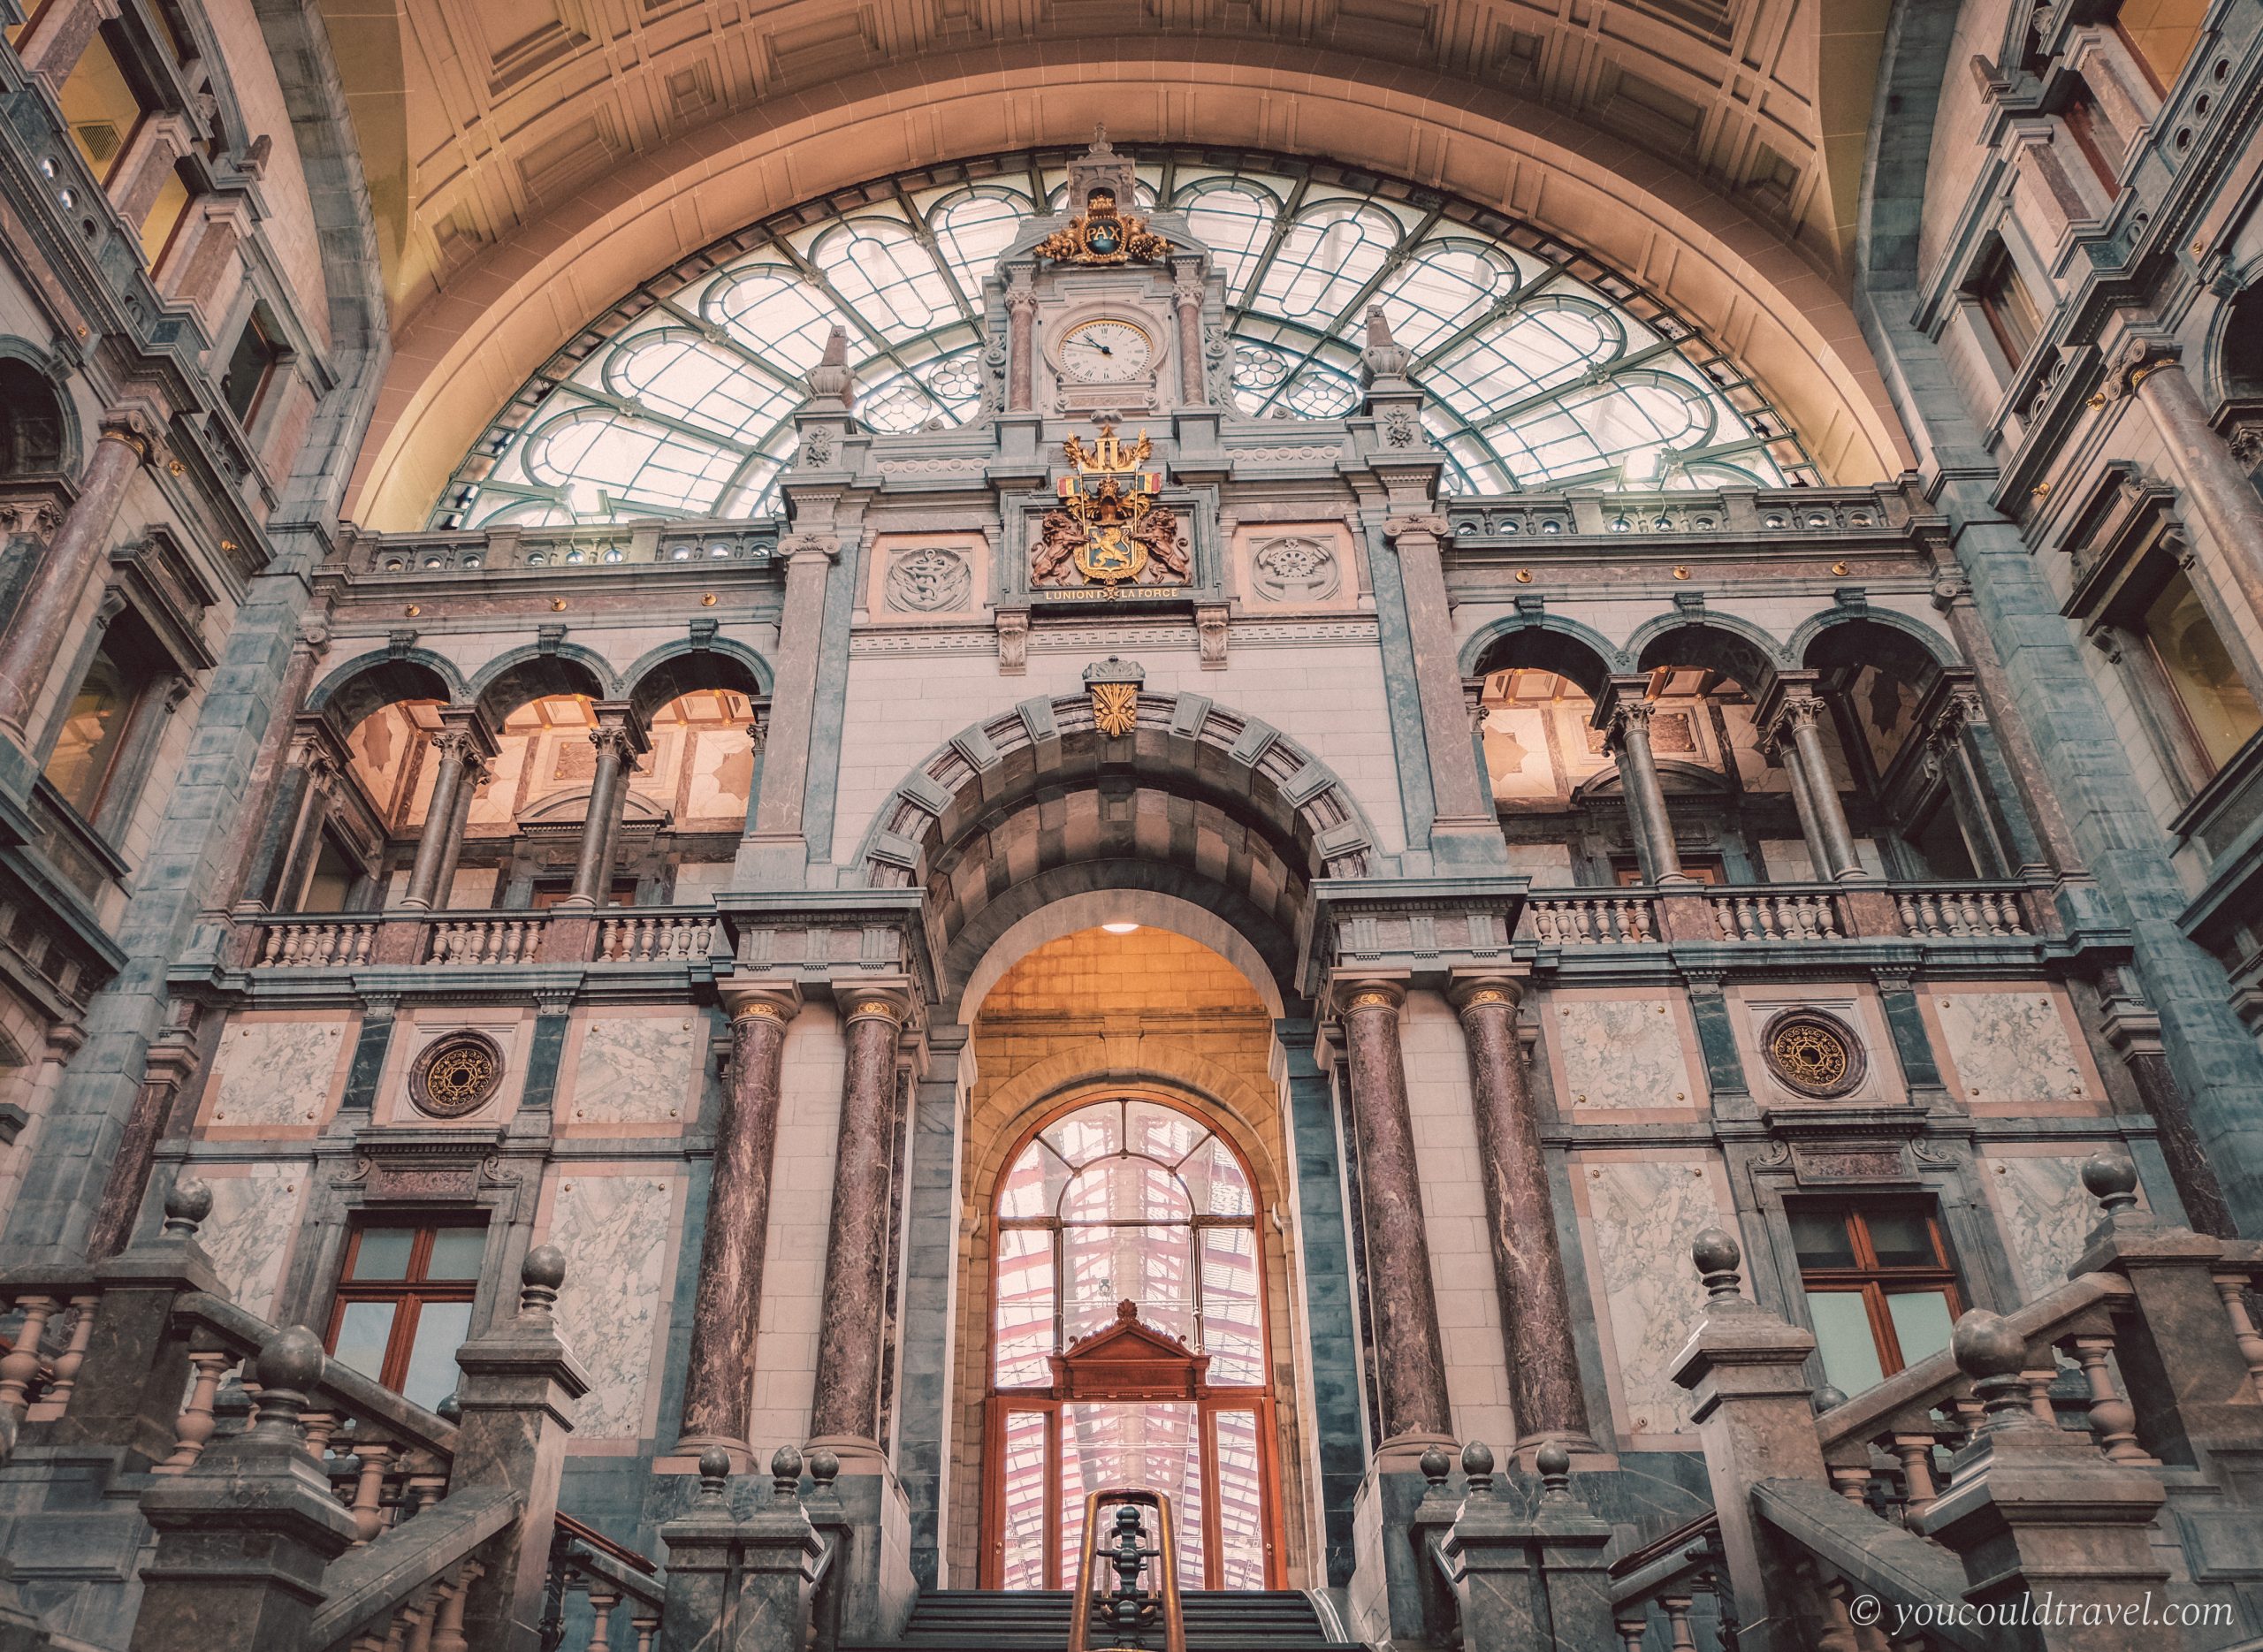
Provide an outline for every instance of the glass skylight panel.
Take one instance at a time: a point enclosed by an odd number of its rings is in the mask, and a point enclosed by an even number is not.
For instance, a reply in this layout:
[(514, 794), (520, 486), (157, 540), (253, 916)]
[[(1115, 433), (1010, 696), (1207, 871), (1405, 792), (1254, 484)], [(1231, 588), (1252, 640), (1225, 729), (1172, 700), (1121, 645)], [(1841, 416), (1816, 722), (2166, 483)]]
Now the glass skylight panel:
[[(1587, 487), (1674, 488), (1783, 483), (1788, 464), (1812, 480), (1789, 430), (1730, 362), (1628, 282), (1520, 226), (1517, 246), (1475, 226), (1500, 222), (1407, 185), (1351, 187), (1323, 169), (1258, 160), (1231, 169), (1189, 150), (1139, 161), (1134, 210), (1152, 216), (1160, 189), (1214, 257), (1229, 303), (1233, 412), (1269, 419), (1335, 419), (1357, 412), (1365, 305), (1380, 304), (1427, 394), (1423, 424), (1450, 460), (1443, 491), (1486, 496), (1572, 480)], [(616, 307), (522, 392), (473, 448), (434, 511), (435, 526), (555, 525), (666, 512), (737, 515), (769, 512), (797, 440), (791, 423), (834, 324), (847, 328), (860, 418), (888, 434), (965, 423), (980, 410), (985, 369), (973, 313), (1039, 187), (1056, 211), (1067, 206), (1064, 169), (1053, 155), (1003, 161), (994, 177), (885, 179), (790, 212), (687, 261)]]

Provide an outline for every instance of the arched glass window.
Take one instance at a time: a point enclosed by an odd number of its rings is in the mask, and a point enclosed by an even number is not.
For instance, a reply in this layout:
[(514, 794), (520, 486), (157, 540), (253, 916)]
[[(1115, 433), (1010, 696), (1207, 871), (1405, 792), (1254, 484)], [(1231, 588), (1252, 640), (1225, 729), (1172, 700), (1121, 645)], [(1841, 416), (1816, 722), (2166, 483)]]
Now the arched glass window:
[[(1424, 422), (1448, 457), (1446, 491), (1492, 495), (1540, 488), (1777, 486), (1818, 480), (1794, 435), (1740, 369), (1632, 281), (1529, 225), (1414, 186), (1296, 161), (1253, 156), (1230, 165), (1192, 149), (1140, 154), (1139, 210), (1175, 214), (1215, 255), (1226, 283), (1234, 412), (1253, 419), (1333, 419), (1357, 408), (1366, 306), (1382, 305), (1429, 398)], [(778, 215), (685, 259), (611, 307), (521, 390), (469, 453), (434, 510), (436, 528), (587, 523), (657, 514), (762, 515), (796, 445), (793, 420), (831, 326), (846, 329), (864, 421), (889, 434), (964, 424), (982, 412), (983, 284), (1034, 202), (1065, 200), (1065, 151), (983, 159), (865, 184)]]
[(1194, 1587), (1264, 1588), (1276, 1578), (1272, 1421), (1255, 1190), (1241, 1158), (1200, 1119), (1154, 1100), (1125, 1097), (1085, 1105), (1044, 1126), (1015, 1157), (998, 1188), (986, 1538), (986, 1587), (1063, 1587), (1073, 1583), (1087, 1493), (1137, 1484), (1166, 1493), (1177, 1510), (1182, 1583)]

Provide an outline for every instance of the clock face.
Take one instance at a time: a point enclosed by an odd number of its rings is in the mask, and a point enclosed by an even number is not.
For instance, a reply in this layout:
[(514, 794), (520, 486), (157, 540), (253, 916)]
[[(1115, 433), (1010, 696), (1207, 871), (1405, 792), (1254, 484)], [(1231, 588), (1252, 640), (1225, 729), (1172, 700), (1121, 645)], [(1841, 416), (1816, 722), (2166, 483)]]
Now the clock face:
[(1103, 317), (1085, 321), (1071, 328), (1063, 339), (1059, 353), (1065, 375), (1073, 381), (1083, 383), (1126, 383), (1145, 377), (1154, 355), (1154, 339), (1144, 328), (1128, 320)]

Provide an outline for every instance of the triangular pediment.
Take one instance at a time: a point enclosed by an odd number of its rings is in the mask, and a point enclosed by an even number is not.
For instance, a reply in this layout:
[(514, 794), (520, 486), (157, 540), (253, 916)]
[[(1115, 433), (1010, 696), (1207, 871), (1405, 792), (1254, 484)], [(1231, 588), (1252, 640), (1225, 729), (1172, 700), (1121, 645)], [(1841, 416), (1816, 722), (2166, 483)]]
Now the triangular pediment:
[(1056, 1395), (1063, 1398), (1194, 1398), (1203, 1390), (1210, 1356), (1195, 1352), (1184, 1343), (1139, 1319), (1136, 1303), (1119, 1301), (1115, 1322), (1074, 1343), (1064, 1353), (1052, 1356)]

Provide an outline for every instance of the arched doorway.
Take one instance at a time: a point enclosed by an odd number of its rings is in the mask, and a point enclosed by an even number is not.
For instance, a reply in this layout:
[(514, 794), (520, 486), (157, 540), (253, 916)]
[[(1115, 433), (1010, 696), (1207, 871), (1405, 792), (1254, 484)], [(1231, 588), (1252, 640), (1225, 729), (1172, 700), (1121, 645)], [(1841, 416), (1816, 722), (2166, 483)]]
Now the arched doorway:
[(984, 1504), (983, 1587), (1015, 1589), (1073, 1587), (1087, 1490), (1138, 1484), (1170, 1495), (1177, 1512), (1182, 1587), (1238, 1589), (1274, 1587), (1279, 1580), (1277, 1479), (1258, 1203), (1250, 1168), (1208, 1122), (1177, 1104), (1139, 1093), (1081, 1100), (1034, 1130), (1013, 1155), (998, 1187)]

